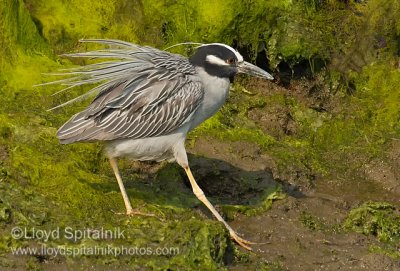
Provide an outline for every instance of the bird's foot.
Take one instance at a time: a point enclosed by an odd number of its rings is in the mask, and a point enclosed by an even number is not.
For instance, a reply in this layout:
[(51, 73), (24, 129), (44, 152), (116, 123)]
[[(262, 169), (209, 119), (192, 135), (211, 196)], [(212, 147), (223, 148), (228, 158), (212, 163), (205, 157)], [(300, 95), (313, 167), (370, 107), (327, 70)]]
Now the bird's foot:
[(257, 244), (257, 243), (249, 241), (241, 237), (234, 231), (230, 231), (230, 237), (238, 244), (242, 247), (246, 249), (247, 250), (252, 251), (251, 245)]

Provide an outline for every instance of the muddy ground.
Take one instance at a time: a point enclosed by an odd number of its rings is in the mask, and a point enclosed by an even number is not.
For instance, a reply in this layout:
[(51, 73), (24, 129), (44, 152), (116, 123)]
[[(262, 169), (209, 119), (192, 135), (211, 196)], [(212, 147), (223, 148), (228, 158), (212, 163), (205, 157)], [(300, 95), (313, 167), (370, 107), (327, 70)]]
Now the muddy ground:
[[(376, 238), (344, 231), (340, 228), (351, 207), (361, 202), (374, 200), (378, 198), (382, 201), (397, 202), (400, 195), (398, 190), (400, 186), (384, 187), (379, 183), (359, 179), (349, 184), (340, 180), (316, 179), (312, 188), (283, 180), (273, 179), (274, 166), (270, 158), (266, 155), (260, 155), (258, 147), (247, 143), (226, 143), (213, 140), (201, 139), (191, 150), (193, 154), (206, 155), (216, 161), (195, 157), (191, 157), (192, 164), (199, 165), (203, 168), (196, 172), (202, 184), (211, 195), (226, 194), (225, 190), (232, 190), (229, 179), (233, 178), (232, 172), (242, 171), (257, 177), (264, 178), (270, 185), (276, 182), (282, 185), (288, 194), (287, 198), (274, 202), (271, 209), (263, 214), (251, 217), (239, 215), (229, 223), (245, 237), (259, 244), (253, 246), (254, 250), (248, 257), (251, 262), (270, 263), (271, 270), (310, 270), (400, 270), (400, 262), (384, 255), (380, 255), (369, 251), (370, 246), (377, 243)], [(211, 172), (204, 172), (216, 165), (225, 176), (224, 181), (217, 184), (210, 178)], [(228, 265), (229, 270), (253, 270), (254, 266), (249, 267), (245, 263), (236, 265)], [(314, 217), (312, 222), (317, 224), (307, 225), (306, 217)], [(381, 174), (382, 168), (377, 168), (374, 172), (369, 171), (369, 174)], [(240, 198), (247, 198), (242, 196), (233, 198), (240, 202)], [(381, 177), (387, 176), (390, 172), (385, 172)], [(390, 174), (394, 174), (394, 167)]]

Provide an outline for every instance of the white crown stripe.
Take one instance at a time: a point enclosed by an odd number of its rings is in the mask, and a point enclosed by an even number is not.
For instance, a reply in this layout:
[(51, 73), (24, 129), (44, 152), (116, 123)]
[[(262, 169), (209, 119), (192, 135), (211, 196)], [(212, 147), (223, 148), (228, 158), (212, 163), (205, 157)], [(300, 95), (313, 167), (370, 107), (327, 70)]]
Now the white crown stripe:
[(225, 44), (219, 43), (213, 43), (209, 44), (205, 44), (199, 47), (210, 45), (217, 45), (222, 46), (228, 49), (233, 52), (238, 60), (238, 62), (243, 62), (244, 60), (241, 54), (233, 48)]

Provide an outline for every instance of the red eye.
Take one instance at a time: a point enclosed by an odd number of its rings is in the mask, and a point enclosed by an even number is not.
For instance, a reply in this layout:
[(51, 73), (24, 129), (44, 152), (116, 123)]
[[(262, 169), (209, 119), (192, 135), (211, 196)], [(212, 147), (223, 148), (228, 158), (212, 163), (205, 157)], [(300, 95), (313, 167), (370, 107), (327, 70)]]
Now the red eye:
[(226, 63), (231, 64), (233, 64), (235, 62), (233, 58), (230, 58), (226, 60)]

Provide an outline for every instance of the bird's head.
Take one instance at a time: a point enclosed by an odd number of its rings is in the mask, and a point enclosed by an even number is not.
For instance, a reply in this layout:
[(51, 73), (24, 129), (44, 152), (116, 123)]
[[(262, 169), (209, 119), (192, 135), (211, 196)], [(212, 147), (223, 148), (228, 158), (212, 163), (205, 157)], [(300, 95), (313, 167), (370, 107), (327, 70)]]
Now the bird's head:
[(273, 79), (272, 75), (260, 68), (252, 64), (245, 61), (240, 53), (231, 47), (227, 45), (219, 43), (212, 43), (210, 44), (205, 44), (198, 47), (194, 55), (190, 57), (190, 61), (193, 65), (201, 67), (210, 75), (224, 78), (228, 78), (232, 81), (234, 76), (238, 73), (243, 73), (271, 80)]

